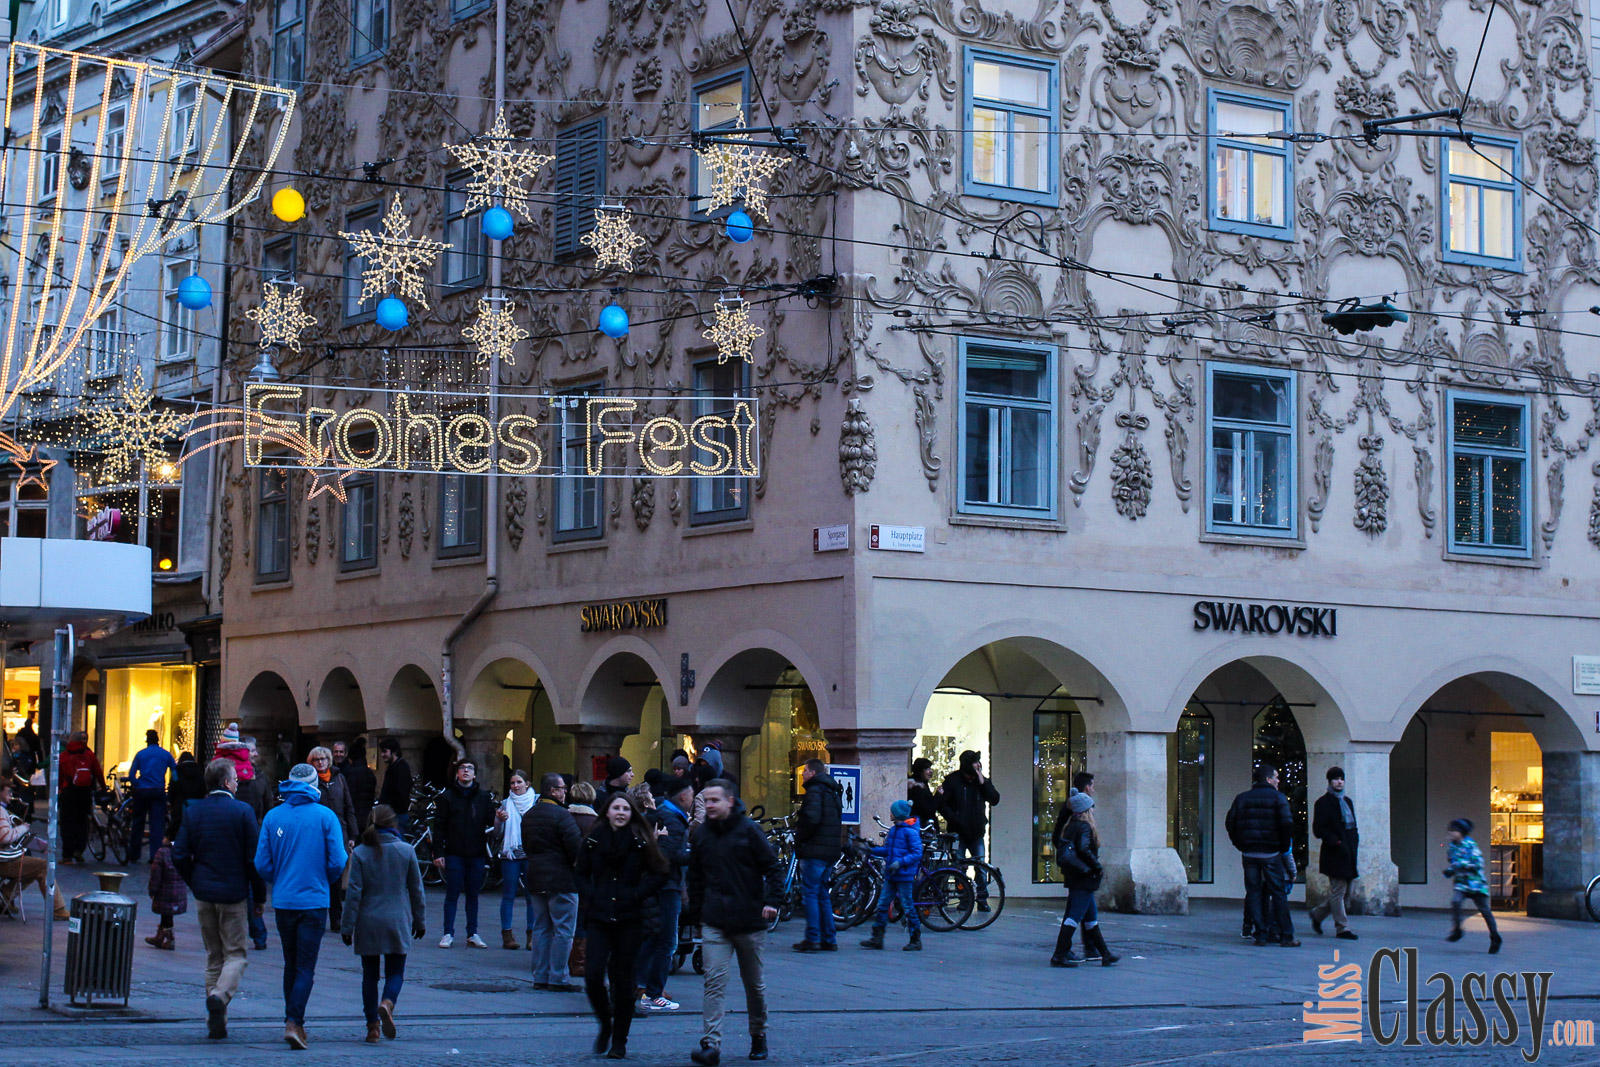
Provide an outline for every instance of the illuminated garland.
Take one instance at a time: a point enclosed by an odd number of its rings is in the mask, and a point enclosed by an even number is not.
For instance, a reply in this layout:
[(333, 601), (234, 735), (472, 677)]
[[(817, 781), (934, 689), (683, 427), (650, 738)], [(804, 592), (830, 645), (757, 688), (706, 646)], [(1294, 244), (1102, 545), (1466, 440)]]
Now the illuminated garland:
[(515, 345), (531, 336), (526, 330), (517, 325), (514, 319), (515, 304), (508, 300), (503, 300), (503, 306), (497, 307), (494, 298), (479, 299), (477, 320), (461, 331), (463, 339), (474, 344), (478, 366), (484, 366), (497, 359), (502, 363), (515, 365)]

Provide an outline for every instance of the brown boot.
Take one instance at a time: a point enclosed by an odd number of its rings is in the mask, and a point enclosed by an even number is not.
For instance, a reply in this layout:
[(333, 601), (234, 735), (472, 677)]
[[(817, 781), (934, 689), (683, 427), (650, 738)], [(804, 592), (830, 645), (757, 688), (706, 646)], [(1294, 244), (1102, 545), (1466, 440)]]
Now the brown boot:
[(520, 948), (519, 943), (514, 939), (513, 932), (508, 929), (502, 931), (503, 942), (502, 947), (507, 950), (516, 950)]
[(391, 1039), (396, 1038), (396, 1028), (394, 1022), (394, 1003), (388, 999), (380, 1001), (378, 1009), (380, 1020), (380, 1026), (384, 1037)]
[(380, 1026), (379, 1022), (372, 1022), (367, 1024), (366, 1042), (375, 1044), (380, 1043), (381, 1039)]
[(303, 1029), (300, 1025), (291, 1021), (286, 1023), (284, 1034), (284, 1040), (292, 1050), (305, 1050), (308, 1044)]

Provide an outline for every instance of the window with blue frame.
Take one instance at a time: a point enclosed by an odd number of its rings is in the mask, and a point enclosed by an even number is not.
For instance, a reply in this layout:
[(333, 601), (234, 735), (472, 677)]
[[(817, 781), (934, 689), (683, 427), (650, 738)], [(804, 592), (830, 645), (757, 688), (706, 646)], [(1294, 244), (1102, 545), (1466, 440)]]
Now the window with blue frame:
[(1216, 90), (1209, 91), (1208, 120), (1209, 225), (1214, 230), (1288, 240), (1292, 235), (1292, 199), (1293, 163), (1289, 140), (1268, 135), (1281, 131), (1293, 133), (1291, 104)]
[(963, 338), (960, 343), (958, 425), (961, 513), (1049, 519), (1055, 517), (1057, 392), (1054, 347)]
[[(739, 114), (745, 114), (746, 125), (760, 125), (751, 120), (749, 113), (748, 71), (740, 71), (695, 86), (693, 112), (694, 130), (698, 132), (726, 132), (736, 129)], [(696, 213), (705, 214), (704, 199), (710, 194), (712, 177), (704, 162), (696, 161), (692, 206)]]
[(1444, 186), (1441, 199), (1446, 215), (1441, 229), (1444, 237), (1443, 258), (1448, 262), (1521, 269), (1521, 189), (1515, 178), (1520, 169), (1520, 150), (1517, 143), (1475, 136), (1473, 144), (1450, 140), (1441, 179)]
[(1447, 395), (1447, 463), (1450, 474), (1450, 550), (1458, 553), (1520, 557), (1531, 557), (1531, 504), (1529, 470), (1531, 462), (1529, 400), (1500, 394), (1451, 393)]
[(1259, 536), (1292, 537), (1296, 535), (1296, 496), (1295, 381), (1292, 371), (1207, 364), (1207, 428), (1209, 443), (1207, 532)]
[(965, 193), (1031, 203), (1053, 203), (1056, 198), (1056, 166), (1052, 135), (1056, 132), (1057, 65), (969, 48), (966, 54), (965, 137)]

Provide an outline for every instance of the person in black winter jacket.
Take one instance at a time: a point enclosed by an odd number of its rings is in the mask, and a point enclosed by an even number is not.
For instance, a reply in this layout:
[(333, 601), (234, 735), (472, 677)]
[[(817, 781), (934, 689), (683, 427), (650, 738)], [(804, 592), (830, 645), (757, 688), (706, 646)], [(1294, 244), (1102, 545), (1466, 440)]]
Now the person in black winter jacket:
[(907, 785), (907, 800), (911, 803), (913, 816), (923, 830), (938, 831), (937, 813), (938, 809), (937, 801), (930, 783), (933, 767), (932, 761), (924, 757), (920, 757), (913, 762)]
[(1334, 920), (1337, 938), (1355, 941), (1359, 936), (1349, 929), (1345, 902), (1351, 883), (1358, 875), (1359, 832), (1353, 802), (1345, 793), (1345, 775), (1342, 767), (1334, 766), (1326, 770), (1327, 792), (1316, 800), (1313, 811), (1311, 831), (1320, 841), (1319, 871), (1330, 880), (1328, 897), (1309, 912), (1309, 918), (1315, 932), (1321, 935), (1323, 922), (1330, 914)]
[(444, 934), (438, 945), (442, 948), (452, 947), (458, 901), (464, 891), (466, 897), (467, 944), (476, 948), (487, 948), (486, 944), (477, 933), (479, 896), (485, 876), (487, 835), (495, 817), (495, 801), (476, 783), (476, 766), (468, 759), (457, 764), (455, 782), (441, 793), (437, 802), (433, 830), (435, 865), (444, 871), (446, 886), (444, 917)]
[(568, 786), (561, 775), (553, 772), (542, 776), (540, 798), (522, 817), (522, 842), (528, 865), (524, 875), (533, 914), (533, 968), (535, 989), (572, 993), (578, 988), (567, 981), (567, 969), (576, 930), (579, 906), (575, 869), (584, 836), (573, 816), (564, 805)]
[(1100, 842), (1093, 814), (1094, 800), (1090, 794), (1074, 790), (1067, 801), (1071, 815), (1058, 831), (1056, 843), (1058, 861), (1069, 896), (1055, 948), (1050, 960), (1052, 967), (1075, 967), (1081, 960), (1073, 955), (1071, 948), (1075, 933), (1081, 928), (1085, 948), (1094, 951), (1103, 966), (1113, 965), (1120, 958), (1111, 953), (1100, 929), (1095, 895), (1103, 878), (1103, 870), (1099, 857)]
[(685, 876), (690, 854), (689, 837), (689, 820), (694, 798), (692, 783), (687, 777), (664, 781), (659, 804), (647, 817), (657, 831), (656, 843), (669, 863), (668, 877), (658, 896), (660, 919), (657, 931), (641, 947), (637, 968), (638, 983), (643, 989), (643, 1006), (650, 1010), (675, 1010), (679, 1005), (665, 997), (665, 987), (678, 941), (678, 929), (686, 883)]
[(180, 830), (184, 811), (189, 803), (200, 800), (207, 795), (202, 765), (197, 762), (192, 754), (185, 752), (180, 755), (173, 773), (173, 781), (168, 793), (168, 806), (166, 832), (168, 838), (175, 840)]
[(359, 739), (348, 744), (348, 760), (338, 769), (349, 790), (355, 819), (355, 826), (358, 832), (366, 828), (371, 811), (376, 802), (377, 782), (374, 772), (367, 764), (365, 742)]
[(694, 1063), (709, 1067), (720, 1063), (721, 1027), (728, 976), (733, 957), (737, 955), (747, 1002), (752, 1061), (767, 1059), (767, 1015), (762, 957), (767, 924), (776, 918), (783, 895), (782, 862), (757, 825), (748, 818), (733, 781), (713, 778), (699, 794), (705, 803), (706, 821), (692, 832), (688, 874), (690, 906), (684, 921), (702, 924), (702, 951), (705, 968), (704, 1029), (700, 1045), (689, 1054)]
[(796, 849), (802, 881), (802, 895), (806, 925), (805, 938), (792, 947), (800, 952), (837, 951), (837, 937), (829, 884), (832, 868), (842, 854), (843, 842), (842, 820), (843, 788), (827, 771), (827, 764), (813, 757), (804, 764), (802, 778), (805, 794), (796, 821)]
[(593, 1049), (612, 1059), (624, 1059), (634, 1011), (634, 970), (640, 946), (660, 921), (657, 897), (668, 876), (669, 864), (656, 845), (656, 834), (630, 796), (619, 792), (608, 800), (579, 854), (575, 874), (584, 903), (586, 940), (585, 987), (600, 1028)]
[[(999, 804), (1000, 796), (994, 785), (984, 774), (981, 754), (973, 750), (961, 752), (958, 770), (945, 777), (938, 798), (939, 811), (945, 820), (947, 830), (956, 834), (959, 848), (958, 857), (984, 860), (984, 838), (988, 823), (988, 807)], [(979, 869), (977, 909), (988, 913), (988, 880)]]
[(386, 766), (382, 784), (375, 803), (388, 805), (397, 814), (402, 837), (409, 828), (411, 797), (413, 786), (413, 775), (408, 762), (404, 759), (398, 738), (386, 737), (379, 742), (379, 759)]
[(1278, 776), (1276, 768), (1262, 764), (1254, 770), (1253, 788), (1236, 796), (1226, 816), (1225, 825), (1229, 838), (1242, 857), (1246, 896), (1246, 911), (1251, 917), (1257, 947), (1268, 944), (1267, 931), (1274, 930), (1282, 947), (1298, 947), (1287, 904), (1286, 874), (1292, 879), (1293, 820), (1287, 799), (1277, 788)]

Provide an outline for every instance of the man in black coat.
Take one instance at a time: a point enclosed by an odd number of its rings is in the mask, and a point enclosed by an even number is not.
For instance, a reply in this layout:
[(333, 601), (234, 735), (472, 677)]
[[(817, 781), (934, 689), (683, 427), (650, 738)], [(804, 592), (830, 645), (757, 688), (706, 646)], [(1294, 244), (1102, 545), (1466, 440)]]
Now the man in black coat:
[(238, 784), (236, 765), (228, 758), (212, 760), (203, 770), (207, 796), (190, 804), (184, 813), (172, 851), (173, 863), (195, 897), (198, 921), (207, 956), (205, 978), (208, 1036), (214, 1039), (226, 1038), (227, 1006), (237, 991), (247, 962), (248, 918), (252, 905), (259, 916), (265, 906), (251, 901), (266, 901), (266, 887), (253, 865), (259, 828), (252, 808), (234, 797)]
[(1330, 880), (1328, 897), (1310, 911), (1310, 921), (1315, 932), (1321, 936), (1323, 922), (1331, 913), (1336, 927), (1336, 937), (1356, 941), (1357, 935), (1348, 929), (1346, 901), (1351, 882), (1358, 876), (1357, 864), (1359, 837), (1353, 803), (1344, 793), (1345, 781), (1343, 767), (1333, 766), (1326, 771), (1328, 787), (1324, 795), (1318, 798), (1313, 809), (1312, 832), (1321, 842), (1319, 871)]
[(379, 757), (386, 769), (382, 785), (375, 803), (388, 805), (399, 817), (399, 826), (403, 836), (409, 827), (411, 795), (413, 784), (413, 775), (408, 763), (403, 757), (400, 743), (395, 737), (385, 737), (379, 743)]
[(342, 765), (338, 764), (336, 751), (336, 765), (349, 790), (358, 831), (365, 829), (372, 809), (376, 802), (377, 786), (376, 776), (367, 763), (365, 743), (359, 738), (349, 744), (347, 751), (347, 760)]
[(837, 951), (837, 938), (829, 885), (831, 870), (842, 854), (843, 841), (842, 820), (843, 788), (828, 772), (827, 765), (814, 757), (804, 764), (801, 777), (805, 794), (797, 817), (795, 837), (806, 925), (804, 940), (792, 947), (800, 952)]
[(444, 873), (446, 886), (444, 913), (444, 933), (438, 947), (449, 949), (453, 944), (457, 904), (464, 891), (466, 897), (467, 945), (476, 948), (488, 947), (478, 933), (479, 895), (484, 881), (487, 861), (487, 835), (495, 817), (495, 805), (489, 795), (477, 784), (475, 764), (468, 759), (457, 763), (454, 782), (441, 793), (437, 802), (433, 832), (436, 855), (434, 862)]
[(526, 862), (525, 883), (530, 896), (534, 932), (532, 941), (534, 989), (575, 993), (580, 987), (568, 981), (567, 967), (576, 930), (579, 901), (574, 869), (583, 841), (575, 820), (565, 806), (567, 784), (559, 773), (546, 773), (541, 780), (540, 799), (523, 815), (521, 831)]
[(1277, 788), (1278, 774), (1275, 768), (1264, 764), (1256, 767), (1253, 776), (1253, 788), (1236, 796), (1225, 820), (1228, 837), (1242, 855), (1247, 911), (1251, 917), (1257, 946), (1268, 945), (1267, 930), (1275, 929), (1281, 947), (1297, 947), (1302, 943), (1295, 939), (1287, 902), (1287, 879), (1293, 879), (1293, 820), (1287, 800)]
[(702, 924), (702, 951), (705, 968), (704, 1029), (700, 1046), (691, 1052), (690, 1060), (705, 1067), (720, 1064), (721, 1027), (729, 968), (736, 954), (747, 1000), (752, 1060), (767, 1059), (767, 1020), (762, 955), (767, 924), (776, 918), (783, 894), (781, 861), (758, 827), (747, 817), (735, 783), (721, 778), (711, 780), (701, 793), (706, 809), (706, 821), (692, 832), (688, 876), (690, 900), (686, 921)]
[[(981, 861), (985, 859), (984, 838), (988, 823), (988, 807), (999, 804), (1000, 797), (993, 783), (984, 774), (980, 753), (968, 749), (960, 754), (958, 770), (946, 776), (939, 792), (937, 802), (947, 830), (956, 834), (960, 857)], [(988, 879), (979, 869), (977, 910), (988, 913)]]

